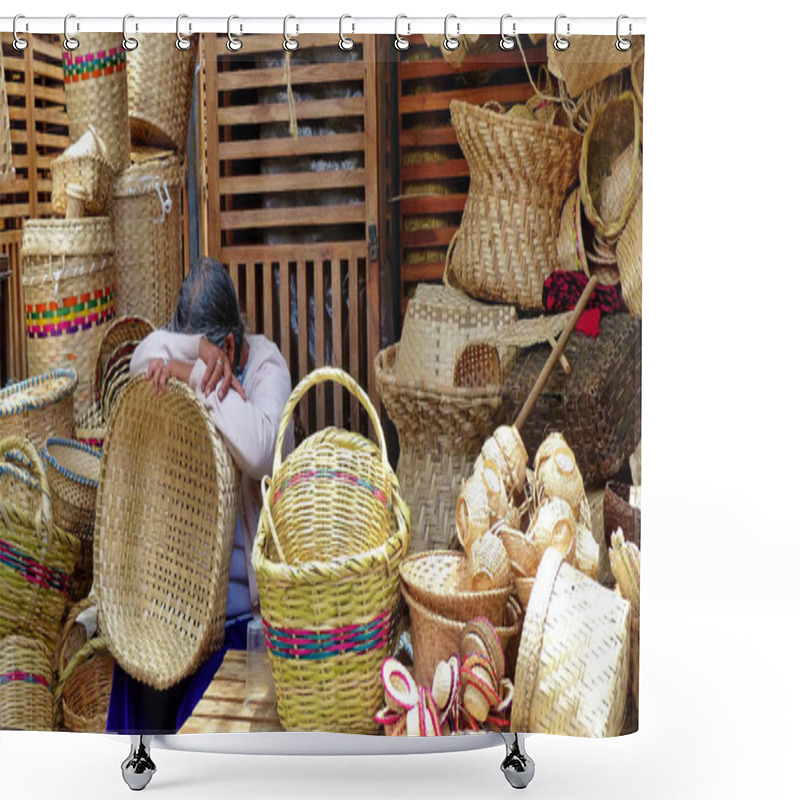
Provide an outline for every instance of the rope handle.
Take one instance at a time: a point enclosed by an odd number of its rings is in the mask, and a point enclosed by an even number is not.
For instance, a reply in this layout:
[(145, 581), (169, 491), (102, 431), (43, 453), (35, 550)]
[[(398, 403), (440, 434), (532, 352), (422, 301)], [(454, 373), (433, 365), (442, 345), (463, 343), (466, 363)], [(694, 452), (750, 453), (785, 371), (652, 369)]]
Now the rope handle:
[[(42, 461), (33, 444), (27, 439), (17, 436), (10, 436), (0, 440), (0, 474), (7, 474), (26, 485), (30, 489), (39, 493), (40, 497), (34, 516), (36, 530), (40, 535), (42, 523), (44, 523), (46, 535), (50, 532), (52, 525), (49, 482)], [(0, 497), (0, 509), (5, 517), (5, 503)], [(21, 458), (28, 462), (25, 466), (29, 466), (29, 470), (17, 465), (26, 463)], [(30, 485), (32, 480), (36, 482), (37, 486)], [(45, 541), (49, 540), (48, 534)]]

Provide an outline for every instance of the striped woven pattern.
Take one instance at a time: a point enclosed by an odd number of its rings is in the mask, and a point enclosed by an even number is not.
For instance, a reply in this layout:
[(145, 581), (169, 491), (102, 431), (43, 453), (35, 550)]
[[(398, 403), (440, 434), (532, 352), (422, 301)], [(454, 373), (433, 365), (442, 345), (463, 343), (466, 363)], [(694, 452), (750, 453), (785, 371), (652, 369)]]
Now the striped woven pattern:
[(54, 729), (52, 651), (48, 646), (26, 635), (10, 635), (0, 639), (0, 729), (47, 731)]
[(15, 547), (11, 543), (0, 538), (0, 564), (14, 570), (26, 580), (36, 585), (48, 588), (66, 594), (69, 587), (70, 577), (63, 570), (49, 567), (30, 557), (23, 551)]
[(50, 688), (50, 682), (46, 676), (19, 670), (13, 670), (13, 671), (0, 674), (0, 685), (4, 685), (17, 682), (23, 683), (34, 684)]
[(348, 471), (327, 469), (319, 469), (317, 470), (308, 470), (289, 476), (276, 488), (274, 497), (276, 505), (280, 500), (286, 489), (302, 484), (311, 483), (318, 481), (330, 480), (364, 490), (375, 498), (388, 509), (389, 504), (386, 492), (375, 486), (370, 482)]
[(26, 331), (29, 338), (42, 338), (76, 333), (87, 330), (111, 319), (115, 312), (115, 293), (113, 285), (101, 289), (66, 298), (59, 303), (55, 302), (31, 304), (26, 304)]
[(102, 50), (95, 53), (79, 54), (64, 50), (63, 58), (64, 83), (72, 83), (102, 77), (120, 72), (126, 68), (126, 51), (121, 47)]

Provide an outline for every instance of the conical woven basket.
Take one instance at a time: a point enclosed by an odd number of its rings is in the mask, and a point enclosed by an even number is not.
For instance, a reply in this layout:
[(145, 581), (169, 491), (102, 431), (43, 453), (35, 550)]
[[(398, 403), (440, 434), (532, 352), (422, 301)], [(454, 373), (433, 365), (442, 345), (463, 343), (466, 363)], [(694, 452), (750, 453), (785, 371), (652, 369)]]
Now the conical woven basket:
[(114, 172), (105, 144), (96, 132), (92, 124), (79, 140), (66, 149), (63, 154), (52, 161), (52, 200), (53, 210), (63, 216), (67, 210), (67, 187), (76, 184), (84, 190), (84, 210), (86, 215), (109, 215), (111, 207)]
[(3, 56), (0, 48), (0, 184), (10, 181), (14, 178), (15, 172), (13, 162), (13, 154), (8, 103), (3, 64)]
[(106, 326), (114, 317), (116, 310), (114, 258), (114, 247), (110, 220), (105, 217), (80, 219), (26, 220), (24, 224), (21, 257), (29, 374), (40, 374), (57, 367), (74, 369), (78, 378), (74, 399), (74, 413), (80, 416), (91, 404), (95, 358)]
[(158, 327), (167, 325), (174, 311), (183, 278), (182, 214), (181, 191), (183, 184), (183, 174), (176, 155), (162, 151), (134, 150), (134, 162), (118, 179), (114, 187), (113, 225), (115, 258), (117, 263), (117, 306), (120, 314), (145, 317)]
[(566, 564), (557, 551), (549, 549), (541, 561), (527, 606), (520, 644), (514, 683), (515, 691), (511, 717), (510, 731), (560, 734), (587, 737), (605, 737), (619, 735), (623, 724), (627, 693), (631, 611), (629, 602)]
[(76, 51), (63, 50), (63, 71), (70, 140), (75, 143), (85, 134), (91, 123), (107, 147), (109, 160), (115, 174), (128, 166), (130, 155), (130, 130), (128, 118), (126, 55), (119, 33), (90, 33), (80, 32), (80, 46)]
[(642, 231), (643, 221), (642, 198), (641, 194), (634, 206), (626, 225), (618, 242), (616, 251), (623, 298), (628, 309), (637, 316), (642, 317)]
[(549, 71), (555, 76), (563, 80), (570, 96), (576, 98), (583, 94), (586, 90), (629, 66), (632, 60), (631, 50), (621, 51), (617, 49), (615, 37), (606, 35), (577, 35), (569, 37), (569, 47), (562, 51), (555, 48), (554, 44), (555, 36), (549, 35), (547, 43), (547, 58)]
[(128, 53), (128, 101), (132, 142), (136, 144), (144, 144), (171, 149), (182, 154), (186, 147), (193, 88), (197, 49), (196, 45), (183, 50), (176, 48), (174, 35), (160, 33), (138, 34), (139, 47)]
[(569, 128), (502, 114), (459, 101), (452, 101), (451, 106), (452, 123), (470, 168), (470, 186), (457, 238), (452, 247), (452, 260), (449, 266), (449, 280), (475, 297), (511, 304), (526, 309), (541, 309), (543, 282), (558, 262), (557, 242), (562, 208), (569, 190), (577, 181), (582, 137)]
[(0, 729), (47, 731), (54, 730), (53, 700), (53, 678), (51, 662), (51, 653), (43, 643), (35, 639), (20, 635), (14, 635), (0, 638)]
[(183, 383), (170, 380), (166, 394), (154, 395), (151, 384), (139, 376), (128, 383), (116, 405), (106, 434), (96, 512), (94, 582), (102, 630), (111, 653), (129, 675), (155, 688), (168, 688), (196, 670), (223, 642), (229, 570), (239, 491), (239, 474), (226, 447), (203, 404)]

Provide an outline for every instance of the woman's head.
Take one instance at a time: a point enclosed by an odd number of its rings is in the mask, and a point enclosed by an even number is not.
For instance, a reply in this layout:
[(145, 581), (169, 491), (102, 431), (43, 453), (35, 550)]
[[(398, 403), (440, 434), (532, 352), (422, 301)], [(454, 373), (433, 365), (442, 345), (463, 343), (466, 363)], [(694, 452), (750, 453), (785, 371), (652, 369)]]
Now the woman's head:
[(244, 334), (244, 327), (233, 282), (224, 266), (213, 258), (203, 257), (192, 266), (182, 285), (176, 309), (169, 327), (172, 331), (189, 334), (200, 334), (213, 344), (222, 349), (232, 349), (231, 355), (235, 369), (239, 366)]

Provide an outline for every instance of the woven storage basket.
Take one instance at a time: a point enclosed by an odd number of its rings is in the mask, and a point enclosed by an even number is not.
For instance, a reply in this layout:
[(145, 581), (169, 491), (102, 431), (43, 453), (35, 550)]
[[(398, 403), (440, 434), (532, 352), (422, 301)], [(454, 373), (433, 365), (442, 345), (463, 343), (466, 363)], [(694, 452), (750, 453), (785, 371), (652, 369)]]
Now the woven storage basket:
[(106, 433), (106, 423), (101, 410), (98, 406), (92, 406), (75, 420), (75, 438), (82, 443), (95, 448), (102, 449)]
[(72, 605), (66, 615), (64, 623), (60, 631), (54, 654), (54, 665), (57, 673), (62, 674), (72, 659), (93, 636), (96, 631), (88, 631), (84, 624), (78, 623), (78, 617), (89, 609), (94, 609), (96, 621), (96, 614), (97, 600), (93, 594)]
[(9, 112), (4, 72), (2, 51), (0, 48), (0, 184), (13, 180), (15, 173), (13, 162), (13, 156)]
[[(602, 317), (600, 324), (600, 334), (596, 339), (574, 334), (567, 344), (564, 353), (572, 369), (569, 375), (558, 369), (553, 371), (520, 433), (529, 452), (534, 452), (551, 431), (560, 431), (573, 449), (586, 489), (600, 487), (623, 467), (641, 437), (641, 320), (628, 314)], [(550, 354), (550, 347), (540, 346), (528, 350), (520, 355), (505, 384), (507, 418), (515, 418)]]
[(150, 321), (144, 318), (135, 316), (123, 316), (118, 318), (106, 328), (100, 346), (95, 367), (95, 399), (99, 400), (99, 389), (104, 380), (108, 366), (118, 348), (133, 344), (136, 345), (154, 331), (154, 327)]
[(114, 170), (109, 160), (107, 148), (91, 124), (88, 129), (79, 140), (66, 149), (63, 154), (52, 161), (52, 205), (55, 212), (63, 216), (67, 210), (67, 187), (71, 185), (81, 186), (85, 194), (84, 207), (86, 215), (108, 215), (111, 209)]
[(467, 557), (462, 553), (450, 551), (431, 551), (410, 556), (401, 563), (400, 570), (404, 591), (422, 605), (434, 612), (448, 618), (466, 622), (478, 616), (486, 617), (493, 625), (502, 625), (506, 604), (513, 588), (512, 584), (496, 589), (480, 592), (470, 591)]
[(74, 52), (65, 49), (63, 53), (63, 70), (70, 140), (75, 143), (93, 125), (108, 150), (109, 160), (115, 173), (120, 171), (128, 165), (130, 154), (130, 130), (128, 116), (128, 95), (126, 65), (126, 51), (122, 48), (119, 34), (109, 33), (82, 33), (80, 35), (80, 48)]
[[(4, 454), (11, 450), (18, 450), (31, 465), (31, 474), (38, 485), (36, 507), (33, 513), (7, 502), (5, 496), (0, 496), (0, 637), (16, 633), (37, 638), (53, 651), (67, 600), (71, 579), (80, 551), (80, 541), (53, 524), (50, 501), (50, 488), (42, 461), (31, 443), (18, 437), (8, 437), (0, 440), (0, 453)], [(0, 472), (7, 472), (30, 484), (30, 479), (24, 471), (0, 458)]]
[(396, 374), (397, 345), (393, 345), (379, 353), (375, 362), (377, 386), (388, 415), (397, 428), (400, 444), (397, 475), (402, 495), (409, 505), (412, 523), (411, 550), (415, 552), (457, 546), (456, 531), (456, 507), (462, 481), (472, 473), (474, 463), (483, 443), (499, 422), (503, 404), (499, 387), (425, 389), (413, 384), (399, 381)]
[[(431, 686), (437, 664), (441, 661), (446, 661), (451, 655), (459, 653), (461, 635), (468, 622), (451, 619), (436, 613), (419, 602), (404, 589), (403, 594), (410, 611), (412, 645), (414, 657), (413, 674), (419, 685)], [(509, 597), (505, 610), (504, 624), (495, 628), (506, 658), (506, 675), (512, 675), (522, 622), (521, 610), (514, 597)]]
[(60, 673), (54, 696), (57, 720), (63, 723), (65, 729), (72, 732), (103, 733), (106, 728), (114, 665), (114, 661), (103, 639), (98, 637), (89, 640), (70, 660)]
[(577, 270), (589, 274), (589, 263), (583, 235), (583, 218), (580, 195), (580, 188), (576, 187), (571, 193), (567, 199), (562, 210), (557, 245), (559, 267), (568, 271)]
[(151, 384), (139, 376), (127, 385), (116, 405), (106, 433), (96, 512), (94, 582), (102, 630), (111, 653), (129, 675), (155, 688), (168, 688), (196, 670), (223, 642), (228, 579), (239, 490), (239, 474), (204, 405), (186, 385), (170, 380), (167, 393), (154, 396)]
[(74, 401), (76, 416), (90, 407), (95, 358), (106, 326), (115, 315), (114, 248), (110, 219), (103, 217), (60, 220), (26, 220), (23, 227), (22, 256), (22, 282), (26, 312), (27, 356), (29, 373), (36, 374), (58, 367), (68, 367), (75, 370), (78, 378)]
[(600, 234), (610, 240), (615, 240), (626, 224), (642, 186), (641, 139), (641, 118), (637, 102), (632, 92), (626, 91), (606, 104), (593, 118), (583, 138), (580, 161), (580, 176), (582, 203), (586, 216)]
[(74, 429), (73, 414), (73, 397), (78, 378), (72, 369), (56, 369), (0, 389), (0, 438), (13, 435), (29, 439), (37, 450), (42, 448), (49, 437), (71, 438)]
[(604, 493), (603, 510), (604, 533), (606, 545), (610, 547), (612, 535), (617, 529), (621, 529), (626, 540), (635, 544), (637, 548), (641, 549), (641, 510), (630, 503), (631, 486), (614, 481), (609, 481), (606, 485)]
[[(400, 606), (399, 563), (406, 554), (409, 538), (408, 512), (389, 464), (379, 419), (368, 398), (352, 378), (336, 368), (321, 368), (307, 375), (293, 391), (281, 415), (270, 487), (266, 494), (253, 555), (281, 724), (287, 730), (316, 730), (361, 733), (376, 732), (374, 716), (384, 701), (379, 665), (393, 652)], [(330, 427), (309, 437), (283, 462), (281, 454), (285, 433), (292, 421), (295, 406), (309, 389), (325, 381), (335, 381), (349, 390), (366, 409), (378, 433), (380, 448), (358, 435)]]
[(0, 638), (0, 729), (47, 731), (54, 730), (53, 700), (53, 679), (50, 650), (41, 642), (27, 636), (14, 635)]
[(570, 96), (577, 98), (588, 89), (629, 66), (632, 60), (631, 49), (622, 52), (615, 47), (616, 40), (613, 36), (601, 35), (578, 35), (569, 37), (569, 46), (565, 51), (557, 50), (554, 45), (555, 37), (550, 35), (547, 42), (547, 51), (548, 69), (555, 76), (563, 80)]
[(634, 206), (629, 218), (618, 242), (616, 250), (623, 300), (630, 311), (637, 316), (642, 316), (642, 199), (641, 194)]
[(120, 314), (146, 317), (157, 327), (165, 326), (171, 318), (178, 298), (183, 276), (182, 219), (181, 189), (183, 185), (183, 175), (176, 155), (162, 151), (133, 151), (134, 162), (118, 179), (114, 187), (114, 207), (113, 216), (115, 257), (117, 265), (118, 308)]
[(561, 213), (568, 191), (577, 182), (581, 137), (571, 129), (498, 113), (459, 101), (452, 101), (451, 106), (452, 123), (470, 168), (469, 191), (456, 241), (452, 246), (452, 260), (448, 267), (449, 280), (475, 297), (512, 304), (527, 309), (541, 309), (543, 282), (558, 262), (557, 243)]
[(150, 34), (138, 35), (139, 46), (128, 54), (128, 98), (131, 138), (134, 143), (163, 147), (183, 153), (186, 147), (194, 80), (194, 71), (197, 50), (196, 46), (181, 50), (175, 47), (175, 38), (169, 34)]
[(81, 543), (81, 551), (73, 576), (69, 597), (74, 602), (83, 599), (91, 589), (93, 574), (93, 537), (98, 483), (102, 452), (72, 439), (50, 438), (47, 442), (42, 454), (50, 486), (53, 517), (55, 524), (79, 539)]
[(628, 678), (630, 603), (566, 564), (555, 550), (549, 549), (542, 558), (527, 606), (520, 644), (514, 683), (515, 688), (510, 730), (514, 732), (536, 732), (591, 737), (614, 736), (620, 734), (625, 712)]

